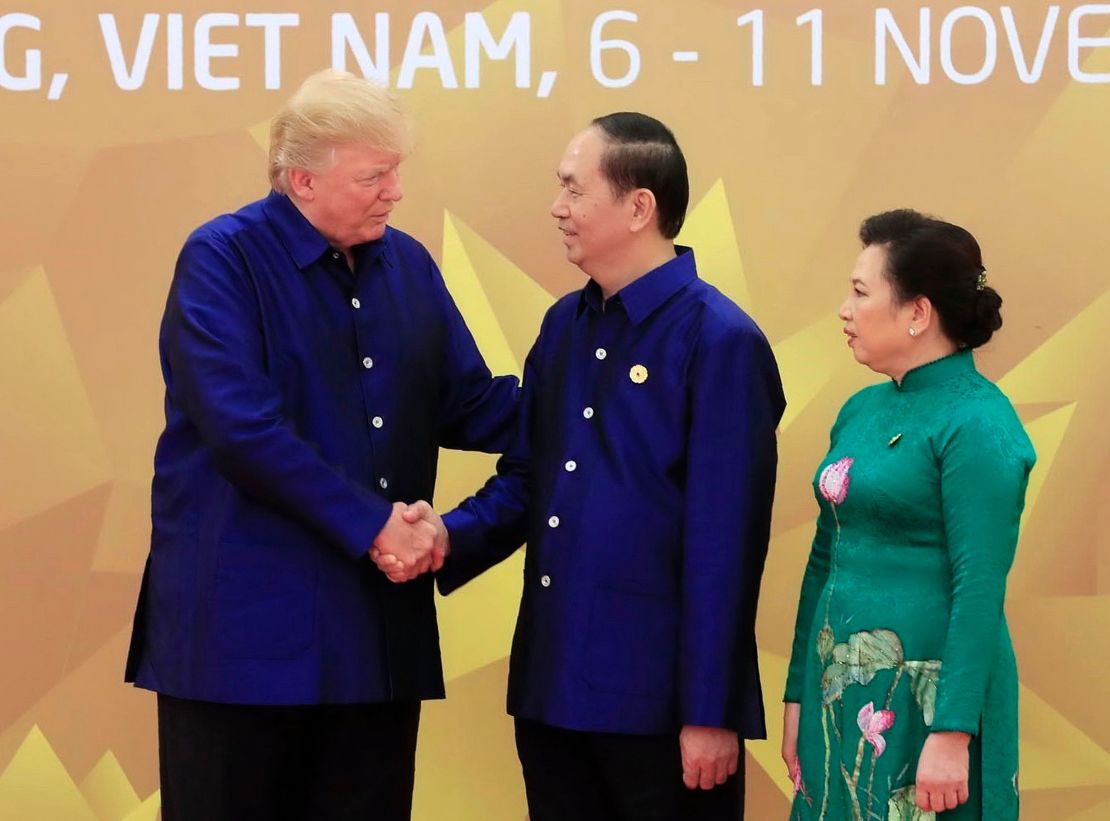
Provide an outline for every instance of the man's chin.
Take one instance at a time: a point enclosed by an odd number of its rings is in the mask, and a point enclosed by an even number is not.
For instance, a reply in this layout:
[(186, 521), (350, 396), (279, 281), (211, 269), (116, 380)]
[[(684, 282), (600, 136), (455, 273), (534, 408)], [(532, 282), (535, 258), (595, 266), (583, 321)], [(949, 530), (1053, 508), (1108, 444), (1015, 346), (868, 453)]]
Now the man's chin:
[(369, 225), (363, 234), (363, 238), (362, 242), (368, 242), (377, 240), (382, 238), (387, 229), (388, 223), (384, 221), (375, 225)]

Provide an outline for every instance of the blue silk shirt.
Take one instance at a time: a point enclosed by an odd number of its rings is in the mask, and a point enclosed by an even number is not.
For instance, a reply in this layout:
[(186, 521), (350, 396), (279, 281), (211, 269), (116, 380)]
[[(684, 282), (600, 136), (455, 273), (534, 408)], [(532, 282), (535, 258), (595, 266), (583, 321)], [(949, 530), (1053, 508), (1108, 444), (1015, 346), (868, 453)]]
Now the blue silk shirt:
[(484, 488), (446, 516), (453, 551), (438, 581), (447, 593), (527, 542), (523, 594), (511, 657), (508, 703), (510, 714), (569, 729), (640, 734), (673, 732), (688, 724), (736, 728), (744, 738), (765, 736), (754, 630), (756, 603), (768, 542), (777, 460), (775, 431), (785, 406), (777, 365), (764, 335), (740, 308), (697, 277), (693, 252), (679, 247), (677, 256), (604, 301), (595, 282), (557, 302), (549, 311), (525, 367), (520, 434)]
[(275, 194), (208, 223), (190, 235), (179, 257), (159, 337), (167, 422), (156, 449), (153, 486), (151, 550), (135, 624), (127, 677), (140, 686), (181, 698), (251, 704), (356, 703), (443, 697), (443, 685), (431, 578), (400, 585), (389, 584), (366, 555), (396, 501), (432, 499), (439, 447), (502, 452), (513, 437), (519, 404), (516, 378), (492, 378), (428, 251), (411, 237), (389, 227), (381, 239), (354, 248), (354, 271), (284, 195)]

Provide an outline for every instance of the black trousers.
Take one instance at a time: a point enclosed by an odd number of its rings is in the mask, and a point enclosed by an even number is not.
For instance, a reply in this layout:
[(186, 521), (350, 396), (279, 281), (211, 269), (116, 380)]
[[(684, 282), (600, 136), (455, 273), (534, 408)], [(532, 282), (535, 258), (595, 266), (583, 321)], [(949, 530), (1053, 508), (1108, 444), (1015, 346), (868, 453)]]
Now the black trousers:
[(516, 740), (525, 782), (530, 821), (738, 821), (743, 818), (744, 792), (744, 750), (741, 744), (738, 773), (713, 790), (688, 790), (683, 783), (678, 734), (648, 736), (570, 731), (528, 720), (516, 719)]
[(420, 703), (282, 707), (230, 705), (158, 696), (158, 715), (162, 821), (347, 821), (410, 821)]

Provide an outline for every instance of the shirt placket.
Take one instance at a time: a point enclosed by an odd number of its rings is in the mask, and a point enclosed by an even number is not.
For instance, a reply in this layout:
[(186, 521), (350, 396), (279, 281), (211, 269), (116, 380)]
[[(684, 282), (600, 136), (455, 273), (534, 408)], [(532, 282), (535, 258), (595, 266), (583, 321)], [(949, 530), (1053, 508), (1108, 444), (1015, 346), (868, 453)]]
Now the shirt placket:
[(372, 301), (368, 286), (369, 270), (374, 264), (371, 260), (356, 264), (356, 272), (350, 279), (348, 308), (355, 334), (357, 367), (371, 454), (372, 480), (383, 494), (388, 494), (390, 483), (388, 467), (379, 456), (389, 451), (382, 446), (382, 439), (393, 420), (387, 419), (388, 413), (382, 398), (388, 394), (383, 388), (383, 380), (386, 363), (375, 333), (376, 323), (371, 322), (369, 307)]
[(539, 585), (548, 589), (556, 582), (556, 568), (561, 574), (569, 570), (567, 559), (573, 557), (579, 531), (590, 524), (584, 520), (587, 491), (594, 466), (602, 458), (605, 386), (609, 383), (618, 357), (613, 356), (627, 322), (622, 310), (610, 308), (609, 312), (588, 314), (578, 325), (572, 350), (573, 362), (568, 369), (568, 391), (563, 413), (568, 434), (563, 441), (563, 451), (548, 468), (558, 472), (552, 488), (546, 523), (548, 534), (541, 560)]

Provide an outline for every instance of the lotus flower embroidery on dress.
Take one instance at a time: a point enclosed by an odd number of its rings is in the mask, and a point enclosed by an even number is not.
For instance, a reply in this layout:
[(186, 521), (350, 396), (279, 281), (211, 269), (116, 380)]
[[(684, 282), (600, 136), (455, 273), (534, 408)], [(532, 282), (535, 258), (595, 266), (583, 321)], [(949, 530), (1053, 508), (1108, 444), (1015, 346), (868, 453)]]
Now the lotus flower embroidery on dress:
[[(841, 536), (840, 509), (848, 498), (854, 458), (846, 455), (822, 469), (817, 483), (820, 496), (828, 503), (835, 526), (831, 549), (829, 585), (825, 597), (825, 619), (816, 639), (816, 651), (822, 667), (821, 725), (825, 749), (822, 798), (818, 816), (819, 821), (830, 821), (850, 813), (851, 821), (865, 821), (880, 817), (882, 799), (874, 796), (875, 766), (888, 744), (883, 734), (894, 726), (896, 715), (890, 707), (902, 679), (908, 681), (923, 724), (927, 727), (932, 724), (938, 679), (941, 665), (939, 660), (906, 660), (900, 638), (888, 628), (853, 632), (844, 643), (838, 643), (829, 620), (830, 606), (836, 587)], [(867, 702), (857, 713), (857, 724), (861, 734), (852, 746), (839, 723), (837, 705), (841, 705), (844, 692), (849, 687), (869, 685), (880, 671), (892, 671), (893, 675), (883, 708), (876, 710), (874, 701)], [(839, 768), (851, 807), (829, 807), (830, 780)], [(855, 747), (854, 756), (850, 753), (836, 764), (833, 749), (834, 734), (839, 746)], [(796, 795), (801, 781), (800, 772), (794, 775)], [(866, 755), (868, 744), (872, 750), (871, 756)]]
[[(826, 598), (824, 625), (818, 635), (817, 649), (823, 665), (828, 662), (835, 641), (829, 621), (829, 613), (836, 582), (839, 546), (841, 530), (837, 507), (846, 501), (850, 483), (850, 470), (855, 461), (853, 457), (844, 457), (825, 467), (818, 480), (818, 488), (823, 498), (829, 503), (836, 528), (835, 538), (831, 552), (831, 568), (829, 588)], [(834, 721), (831, 704), (823, 702), (821, 706), (821, 723), (825, 746), (824, 777), (822, 799), (819, 817), (820, 821), (824, 821), (827, 812), (831, 771), (831, 747), (829, 735), (829, 724)]]
[(858, 713), (857, 722), (865, 740), (871, 744), (874, 749), (874, 755), (876, 759), (881, 756), (886, 747), (886, 741), (882, 734), (893, 726), (895, 719), (895, 713), (890, 710), (881, 710), (875, 711), (873, 702), (868, 702)]
[[(931, 725), (935, 709), (936, 687), (941, 668), (940, 660), (906, 660), (901, 638), (889, 629), (853, 632), (844, 643), (836, 643), (829, 649), (822, 645), (835, 640), (827, 626), (830, 636), (819, 635), (818, 650), (823, 666), (821, 717), (825, 746), (825, 789), (818, 818), (822, 821), (850, 817), (854, 821), (867, 821), (878, 816), (882, 796), (875, 796), (875, 764), (886, 750), (887, 742), (883, 734), (895, 725), (896, 714), (890, 707), (901, 682), (907, 681), (917, 711), (908, 717), (910, 721), (920, 720), (926, 728)], [(850, 752), (844, 757), (833, 754), (831, 730), (844, 752), (853, 749), (848, 736), (840, 727), (836, 706), (843, 704), (843, 696), (849, 688), (869, 685), (884, 671), (893, 674), (882, 709), (875, 709), (875, 701), (868, 701), (857, 713), (857, 725), (861, 733), (854, 745), (854, 757)], [(837, 758), (851, 807), (829, 807), (829, 779)], [(872, 749), (870, 760), (867, 755), (868, 744)]]
[(819, 481), (819, 489), (823, 497), (832, 505), (842, 505), (846, 499), (850, 483), (850, 477), (849, 472), (854, 462), (854, 457), (845, 457), (829, 465), (822, 471)]
[[(851, 480), (850, 471), (855, 461), (853, 457), (844, 457), (826, 466), (819, 477), (818, 484), (821, 495), (829, 504), (834, 520), (836, 531), (831, 553), (831, 571), (829, 592), (826, 599), (825, 628), (828, 629), (828, 612), (835, 586), (841, 530), (840, 520), (836, 509), (846, 501)], [(821, 642), (819, 637), (819, 651)]]
[(796, 760), (791, 774), (791, 778), (793, 783), (793, 789), (795, 798), (800, 795), (805, 802), (810, 806), (814, 803), (807, 791), (803, 780), (800, 763)]

